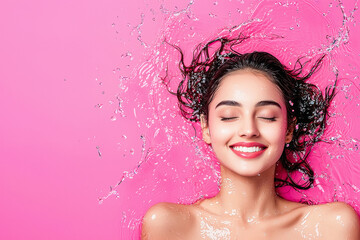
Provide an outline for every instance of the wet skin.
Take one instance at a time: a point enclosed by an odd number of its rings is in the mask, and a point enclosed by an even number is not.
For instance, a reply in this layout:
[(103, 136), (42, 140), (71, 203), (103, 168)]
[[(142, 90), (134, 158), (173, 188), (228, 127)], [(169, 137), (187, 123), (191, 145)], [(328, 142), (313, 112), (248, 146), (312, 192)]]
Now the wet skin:
[(147, 212), (143, 220), (142, 233), (142, 239), (264, 239), (360, 239), (359, 222), (358, 216), (352, 208), (344, 203), (332, 203), (313, 206), (287, 201), (276, 195), (274, 185), (275, 166), (283, 151), (284, 145), (292, 139), (292, 127), (287, 125), (285, 102), (281, 92), (275, 84), (265, 75), (259, 72), (251, 70), (239, 70), (226, 75), (222, 80), (209, 107), (209, 115), (207, 119), (203, 117), (201, 121), (204, 141), (211, 146), (221, 165), (221, 187), (219, 192), (215, 197), (199, 201), (191, 205), (184, 205), (169, 203), (161, 203), (154, 206)]
[(144, 219), (142, 235), (142, 239), (172, 240), (183, 239), (207, 239), (211, 240), (218, 239), (224, 240), (233, 239), (237, 240), (244, 239), (323, 239), (329, 240), (334, 239), (354, 240), (359, 238), (359, 224), (355, 211), (349, 206), (344, 203), (333, 203), (311, 206), (286, 201), (279, 203), (284, 208), (276, 215), (259, 218), (251, 217), (245, 222), (236, 214), (232, 215), (226, 214), (220, 215), (209, 210), (203, 205), (209, 205), (208, 207), (212, 208), (211, 204), (207, 203), (202, 202), (191, 205), (181, 205), (170, 203), (161, 203), (154, 206), (150, 209)]

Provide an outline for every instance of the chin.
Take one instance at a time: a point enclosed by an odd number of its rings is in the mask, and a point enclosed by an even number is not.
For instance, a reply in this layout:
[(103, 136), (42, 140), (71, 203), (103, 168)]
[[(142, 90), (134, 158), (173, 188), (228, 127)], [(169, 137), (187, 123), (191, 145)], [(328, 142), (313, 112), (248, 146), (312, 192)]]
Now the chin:
[(240, 172), (235, 172), (240, 176), (247, 177), (251, 178), (249, 177), (258, 177), (262, 175), (263, 173), (263, 171), (238, 171)]
[(254, 165), (250, 164), (245, 164), (248, 166), (239, 166), (239, 163), (235, 166), (233, 166), (226, 164), (221, 163), (221, 168), (224, 173), (228, 172), (233, 175), (233, 174), (238, 175), (244, 177), (258, 177), (262, 175), (274, 174), (276, 162), (274, 164), (267, 166), (255, 164)]

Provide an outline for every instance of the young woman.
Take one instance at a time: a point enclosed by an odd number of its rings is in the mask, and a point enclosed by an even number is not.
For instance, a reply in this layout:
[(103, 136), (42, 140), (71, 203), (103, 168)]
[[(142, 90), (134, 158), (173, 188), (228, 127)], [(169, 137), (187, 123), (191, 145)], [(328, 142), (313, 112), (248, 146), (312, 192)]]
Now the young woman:
[[(319, 141), (326, 125), (329, 104), (334, 96), (335, 86), (326, 89), (324, 94), (314, 85), (306, 82), (319, 67), (324, 56), (320, 57), (305, 75), (300, 59), (293, 70), (289, 70), (274, 56), (265, 52), (256, 52), (241, 54), (233, 49), (242, 41), (235, 39), (219, 38), (204, 45), (196, 51), (190, 66), (185, 66), (182, 53), (180, 67), (184, 77), (179, 86), (177, 94), (182, 115), (191, 121), (200, 121), (204, 140), (213, 150), (221, 165), (221, 184), (219, 193), (213, 198), (203, 199), (191, 205), (185, 205), (170, 203), (160, 203), (150, 208), (143, 219), (142, 232), (142, 239), (156, 240), (167, 239), (332, 239), (360, 239), (359, 221), (356, 212), (347, 204), (338, 202), (319, 205), (309, 205), (285, 200), (276, 194), (275, 188), (286, 185), (301, 189), (308, 189), (313, 185), (314, 174), (306, 159), (313, 144)], [(275, 171), (278, 164), (286, 170), (288, 176), (282, 179), (278, 178)], [(300, 171), (305, 176), (305, 180), (295, 178)], [(217, 49), (210, 53), (213, 48)]]

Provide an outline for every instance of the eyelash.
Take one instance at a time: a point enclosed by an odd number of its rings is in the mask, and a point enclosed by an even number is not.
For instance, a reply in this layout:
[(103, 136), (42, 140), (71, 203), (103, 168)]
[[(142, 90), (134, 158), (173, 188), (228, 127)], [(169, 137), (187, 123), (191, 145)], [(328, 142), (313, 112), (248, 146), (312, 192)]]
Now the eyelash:
[[(258, 118), (262, 119), (272, 122), (276, 121), (276, 118), (275, 117), (269, 118), (264, 117), (260, 117)], [(223, 117), (222, 119), (221, 117), (221, 121), (226, 121), (235, 119), (238, 117), (231, 117), (227, 118)]]
[(235, 119), (238, 117), (231, 117), (227, 118), (223, 117), (222, 119), (221, 117), (221, 121), (226, 121)]
[(269, 121), (273, 122), (277, 120), (276, 119), (275, 117), (269, 118), (263, 117), (259, 117), (259, 118)]

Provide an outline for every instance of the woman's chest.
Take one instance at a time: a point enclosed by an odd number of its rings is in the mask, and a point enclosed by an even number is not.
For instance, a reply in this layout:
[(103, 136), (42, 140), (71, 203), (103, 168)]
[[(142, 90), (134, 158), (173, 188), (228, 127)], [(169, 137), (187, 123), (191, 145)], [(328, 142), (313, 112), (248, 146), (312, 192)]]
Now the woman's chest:
[(274, 219), (265, 221), (259, 221), (251, 218), (246, 221), (241, 221), (231, 218), (216, 217), (202, 214), (202, 215), (197, 216), (196, 221), (191, 232), (190, 231), (189, 239), (224, 240), (258, 239), (264, 239), (268, 240), (274, 239), (278, 240), (285, 239), (297, 240), (295, 239), (322, 239), (322, 235), (318, 224), (310, 222), (305, 224), (299, 220), (296, 216), (285, 218)]

